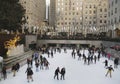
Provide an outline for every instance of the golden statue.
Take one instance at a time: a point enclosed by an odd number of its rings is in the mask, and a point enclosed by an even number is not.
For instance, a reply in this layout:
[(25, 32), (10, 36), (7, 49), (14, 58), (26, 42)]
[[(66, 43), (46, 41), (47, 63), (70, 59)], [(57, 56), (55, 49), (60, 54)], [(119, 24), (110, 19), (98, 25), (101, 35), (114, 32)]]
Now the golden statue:
[(4, 45), (7, 50), (8, 48), (7, 54), (9, 54), (10, 50), (9, 49), (17, 47), (16, 46), (16, 44), (19, 40), (20, 42), (20, 37), (16, 35), (13, 39), (9, 39), (11, 40), (5, 42)]

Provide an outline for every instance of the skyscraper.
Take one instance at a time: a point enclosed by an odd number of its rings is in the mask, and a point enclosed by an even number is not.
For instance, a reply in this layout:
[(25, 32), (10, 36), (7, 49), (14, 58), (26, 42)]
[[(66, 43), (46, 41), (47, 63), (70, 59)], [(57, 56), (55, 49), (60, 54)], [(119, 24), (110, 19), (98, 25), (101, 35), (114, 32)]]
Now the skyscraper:
[(38, 27), (37, 28), (41, 26), (43, 21), (45, 20), (46, 16), (46, 0), (20, 0), (21, 5), (22, 4), (26, 11), (25, 16), (23, 19), (27, 19), (25, 20), (27, 21), (25, 25), (23, 25), (24, 28), (28, 28), (28, 29), (30, 33), (33, 31), (33, 27), (34, 28)]
[(83, 32), (90, 33), (96, 31), (101, 30), (101, 32), (105, 32), (105, 29), (107, 25), (107, 17), (108, 11), (107, 6), (108, 8), (107, 0), (51, 0), (50, 3), (51, 4), (50, 7), (50, 13), (51, 13), (49, 17), (52, 18), (48, 21), (50, 21), (50, 26), (52, 21), (53, 22), (55, 23), (51, 25), (54, 25), (57, 29), (58, 31), (63, 32), (73, 32), (77, 33), (78, 31), (78, 33)]

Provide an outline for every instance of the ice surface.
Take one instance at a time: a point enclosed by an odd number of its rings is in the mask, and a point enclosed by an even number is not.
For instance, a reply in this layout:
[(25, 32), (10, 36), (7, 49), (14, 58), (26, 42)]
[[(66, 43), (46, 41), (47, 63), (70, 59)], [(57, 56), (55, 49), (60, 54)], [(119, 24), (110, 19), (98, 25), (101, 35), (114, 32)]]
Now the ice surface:
[[(112, 74), (112, 78), (109, 77), (109, 74), (106, 78), (105, 75), (107, 70), (104, 68), (104, 64), (103, 61), (107, 58), (103, 58), (103, 56), (98, 63), (98, 60), (96, 64), (93, 64), (95, 63), (89, 65), (85, 65), (83, 61), (84, 60), (79, 60), (79, 62), (76, 55), (76, 59), (73, 59), (71, 55), (71, 50), (67, 50), (67, 53), (64, 53), (62, 49), (62, 53), (60, 54), (58, 53), (54, 54), (54, 58), (47, 58), (47, 56), (46, 54), (42, 55), (45, 56), (48, 60), (50, 63), (50, 69), (48, 70), (39, 70), (39, 72), (36, 72), (36, 68), (34, 64), (33, 69), (34, 73), (33, 77), (34, 81), (32, 83), (31, 81), (28, 83), (27, 80), (25, 70), (26, 72), (27, 65), (24, 66), (20, 68), (20, 69), (19, 73), (18, 71), (15, 77), (12, 76), (12, 73), (8, 74), (8, 76), (6, 80), (4, 80), (0, 81), (0, 84), (115, 84), (120, 84), (120, 65), (117, 70), (116, 68), (115, 70)], [(64, 67), (66, 68), (65, 80), (58, 80), (53, 78), (55, 69), (59, 66), (61, 70), (61, 68)], [(109, 60), (109, 65), (112, 64), (113, 66), (113, 61)], [(88, 52), (86, 51), (85, 51), (86, 53)]]

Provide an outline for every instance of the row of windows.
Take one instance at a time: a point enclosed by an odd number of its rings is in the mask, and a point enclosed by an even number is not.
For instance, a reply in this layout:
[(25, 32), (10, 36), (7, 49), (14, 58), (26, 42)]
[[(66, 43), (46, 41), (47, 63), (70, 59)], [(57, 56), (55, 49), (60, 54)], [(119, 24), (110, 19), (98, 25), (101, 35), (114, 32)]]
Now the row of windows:
[[(90, 19), (95, 20), (97, 19), (95, 15), (94, 17), (85, 17), (83, 18), (87, 20), (88, 19), (92, 20)], [(58, 20), (73, 20), (73, 18), (61, 18)], [(105, 15), (103, 16), (98, 17), (101, 19), (103, 18), (107, 18), (107, 16)], [(82, 20), (82, 15), (79, 19), (80, 20)], [(76, 19), (78, 20), (78, 18)]]
[[(82, 22), (78, 23), (80, 22), (58, 22), (57, 25), (80, 25), (78, 24), (82, 25)], [(96, 24), (96, 21), (88, 21), (83, 24), (87, 24), (91, 25)], [(105, 20), (100, 20), (99, 23), (103, 23), (106, 24), (108, 22)]]
[(112, 24), (120, 22), (120, 15), (118, 19), (115, 17), (115, 18), (108, 21), (108, 24)]
[[(82, 7), (78, 8), (80, 7), (78, 7), (74, 8), (76, 7), (68, 8), (70, 7), (65, 7), (65, 11), (69, 11), (69, 9), (72, 9), (73, 11), (77, 10), (77, 12), (80, 8), (81, 11), (84, 11), (86, 9), (82, 10)], [(100, 7), (99, 12), (107, 12), (107, 8), (101, 8)], [(96, 13), (96, 9), (92, 10), (91, 10), (86, 11), (87, 14), (88, 12), (89, 11), (89, 13), (93, 13), (91, 12)], [(64, 8), (59, 8), (58, 6), (57, 11), (58, 11), (62, 10), (63, 12)], [(117, 11), (117, 9), (114, 10)]]
[(118, 13), (118, 9), (116, 7), (114, 11), (112, 9), (111, 12), (108, 13), (109, 18), (112, 14), (113, 16), (115, 12), (115, 14)]
[(114, 0), (110, 3), (109, 4), (109, 9), (112, 5), (112, 7), (117, 4), (119, 0)]

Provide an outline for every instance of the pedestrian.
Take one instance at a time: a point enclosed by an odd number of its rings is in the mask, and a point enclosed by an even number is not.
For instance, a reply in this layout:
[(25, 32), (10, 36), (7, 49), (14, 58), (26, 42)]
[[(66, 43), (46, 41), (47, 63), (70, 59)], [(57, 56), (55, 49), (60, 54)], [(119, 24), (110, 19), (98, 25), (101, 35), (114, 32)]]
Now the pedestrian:
[(57, 80), (59, 80), (59, 75), (60, 71), (58, 66), (57, 69), (55, 71), (54, 76), (54, 80), (57, 75)]
[(65, 80), (65, 74), (66, 72), (64, 67), (62, 68), (60, 74), (61, 72), (61, 81), (62, 79)]
[(33, 73), (32, 69), (29, 67), (28, 67), (25, 73), (27, 73), (27, 79), (29, 83), (30, 79), (31, 79), (32, 82), (33, 80), (33, 76), (32, 78)]
[(3, 67), (2, 70), (2, 72), (4, 80), (8, 77), (7, 76), (6, 67)]
[(107, 76), (109, 73), (111, 78), (112, 77), (112, 73), (111, 75), (112, 71), (114, 71), (114, 70), (112, 66), (111, 64), (110, 66), (105, 69), (109, 69), (108, 70), (105, 76)]

